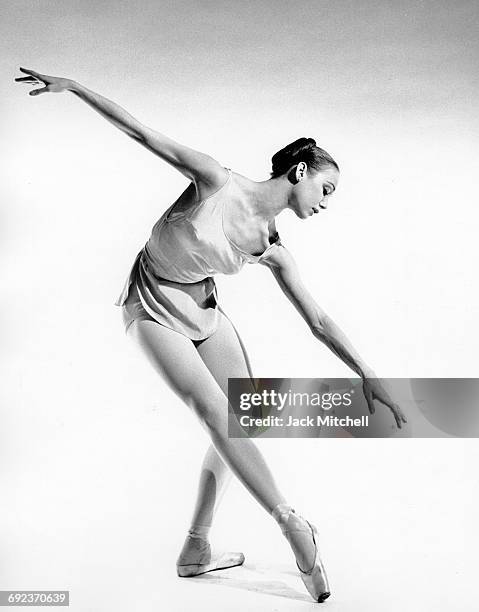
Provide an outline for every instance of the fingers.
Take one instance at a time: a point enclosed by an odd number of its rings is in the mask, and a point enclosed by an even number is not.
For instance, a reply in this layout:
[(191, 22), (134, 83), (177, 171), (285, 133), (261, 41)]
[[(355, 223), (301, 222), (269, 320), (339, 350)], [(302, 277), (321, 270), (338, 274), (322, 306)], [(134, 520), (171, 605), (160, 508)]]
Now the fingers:
[(41, 78), (41, 77), (40, 73), (38, 73), (32, 70), (21, 67), (18, 69), (23, 73), (31, 75), (37, 78)]
[(365, 398), (367, 402), (370, 414), (374, 414), (375, 412), (375, 408), (373, 398), (371, 393), (365, 390), (364, 393)]
[(400, 428), (402, 428), (402, 422), (407, 424), (407, 420), (405, 416), (402, 412), (398, 404), (392, 403), (387, 406), (392, 410), (392, 411), (399, 429)]
[(25, 77), (15, 78), (16, 83), (17, 82), (34, 83), (38, 83), (38, 79), (37, 78), (32, 76), (27, 76), (29, 77)]
[(43, 93), (48, 92), (48, 88), (47, 87), (43, 87), (43, 88), (36, 89), (29, 92), (29, 95), (34, 96), (36, 96)]
[(400, 419), (403, 421), (401, 422), (407, 423), (407, 421), (406, 417), (398, 405), (396, 403), (396, 408), (400, 417)]
[(396, 412), (393, 412), (397, 425), (399, 429), (403, 427), (402, 426), (401, 420), (399, 416)]
[[(45, 81), (42, 79), (40, 74), (34, 71), (20, 67), (20, 70), (29, 76), (16, 78), (15, 79), (16, 82), (22, 83), (30, 85), (45, 85)], [(49, 91), (47, 85), (45, 87), (33, 90), (29, 92), (29, 95), (36, 96), (42, 93)]]
[(377, 394), (372, 392), (365, 389), (364, 392), (368, 405), (370, 413), (374, 415), (375, 409), (373, 403), (373, 397), (389, 408), (392, 412), (399, 430), (402, 428), (402, 423), (407, 423), (407, 420), (401, 409), (398, 404), (394, 403), (391, 398), (387, 397), (382, 397)]
[(385, 396), (381, 397), (376, 394), (376, 399), (386, 406), (392, 411), (397, 424), (398, 428), (402, 428), (402, 422), (407, 423), (407, 420), (401, 409), (398, 404), (394, 402), (389, 396), (383, 397)]

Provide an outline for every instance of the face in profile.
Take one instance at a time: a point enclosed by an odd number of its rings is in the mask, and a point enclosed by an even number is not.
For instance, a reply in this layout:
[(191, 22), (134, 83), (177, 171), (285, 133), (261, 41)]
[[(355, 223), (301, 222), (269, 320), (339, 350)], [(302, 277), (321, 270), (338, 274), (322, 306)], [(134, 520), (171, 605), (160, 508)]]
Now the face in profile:
[(290, 200), (290, 207), (300, 219), (304, 219), (320, 212), (321, 209), (326, 209), (328, 205), (328, 199), (334, 192), (337, 186), (339, 178), (339, 172), (332, 166), (328, 166), (319, 171), (315, 171), (303, 170), (303, 164), (297, 166), (296, 173), (296, 179), (297, 181), (292, 190)]

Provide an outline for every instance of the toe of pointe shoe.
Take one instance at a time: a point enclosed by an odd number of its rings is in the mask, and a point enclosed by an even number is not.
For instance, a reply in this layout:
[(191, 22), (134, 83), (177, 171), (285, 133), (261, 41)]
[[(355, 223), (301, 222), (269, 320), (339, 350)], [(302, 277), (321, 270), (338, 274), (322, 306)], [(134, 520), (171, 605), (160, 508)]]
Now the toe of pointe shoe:
[(300, 572), (300, 576), (306, 588), (314, 600), (318, 602), (322, 602), (328, 598), (331, 594), (327, 577), (324, 567), (321, 560), (316, 540), (317, 532), (316, 527), (307, 522), (311, 529), (311, 532), (316, 551), (315, 556), (314, 564), (311, 569), (307, 571), (303, 571), (296, 561), (296, 564)]
[(296, 563), (302, 580), (306, 588), (314, 600), (321, 603), (331, 595), (326, 573), (320, 557), (316, 539), (317, 535), (317, 528), (303, 517), (292, 510), (285, 515), (285, 520), (281, 522), (281, 529), (288, 540), (292, 543), (291, 537), (297, 532), (308, 533), (312, 539), (312, 543), (314, 546), (314, 560), (309, 569), (302, 569), (296, 560)]
[(240, 552), (227, 552), (221, 554), (216, 558), (205, 564), (199, 564), (177, 565), (177, 575), (180, 577), (192, 577), (207, 573), (212, 571), (226, 569), (237, 566), (242, 565), (245, 560), (244, 554)]
[(300, 571), (300, 576), (306, 588), (314, 600), (318, 602), (322, 602), (328, 598), (331, 594), (325, 573), (321, 570), (318, 560), (310, 574), (305, 573), (298, 567)]

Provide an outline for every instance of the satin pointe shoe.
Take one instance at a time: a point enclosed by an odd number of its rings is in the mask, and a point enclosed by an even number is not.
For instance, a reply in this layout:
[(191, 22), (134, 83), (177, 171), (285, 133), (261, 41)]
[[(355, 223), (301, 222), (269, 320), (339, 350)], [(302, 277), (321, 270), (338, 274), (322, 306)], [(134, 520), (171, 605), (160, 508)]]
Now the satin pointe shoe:
[[(306, 588), (314, 600), (318, 602), (322, 602), (330, 596), (330, 589), (326, 573), (320, 557), (317, 542), (318, 532), (316, 526), (312, 524), (301, 516), (296, 514), (294, 509), (284, 511), (274, 509), (273, 514), (279, 524), (282, 532), (289, 542), (292, 547), (296, 557), (314, 559), (311, 565), (302, 569), (296, 559), (296, 564), (301, 578)], [(301, 537), (295, 539), (295, 535), (301, 533), (308, 534), (311, 539), (307, 549), (304, 544), (305, 538)], [(309, 554), (307, 551), (309, 547)]]
[(242, 552), (229, 552), (221, 553), (212, 558), (210, 544), (206, 540), (188, 535), (184, 546), (176, 563), (178, 577), (191, 577), (200, 575), (209, 572), (243, 565), (245, 558)]

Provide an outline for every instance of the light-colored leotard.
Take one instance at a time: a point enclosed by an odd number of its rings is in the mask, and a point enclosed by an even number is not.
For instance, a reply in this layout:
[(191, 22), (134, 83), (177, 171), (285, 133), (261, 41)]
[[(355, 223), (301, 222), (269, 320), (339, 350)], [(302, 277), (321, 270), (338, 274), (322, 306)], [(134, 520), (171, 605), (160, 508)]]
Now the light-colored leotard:
[(282, 244), (278, 234), (269, 239), (273, 243), (259, 256), (247, 253), (237, 246), (226, 234), (224, 228), (224, 212), (228, 202), (233, 179), (232, 172), (228, 168), (228, 178), (225, 184), (211, 196), (185, 210), (178, 210), (178, 200), (167, 209), (153, 227), (150, 238), (137, 256), (120, 295), (115, 304), (122, 307), (128, 297), (130, 285), (135, 282), (142, 305), (153, 318), (195, 339), (209, 335), (217, 326), (216, 302), (216, 288), (213, 278), (215, 274), (234, 274), (239, 272), (246, 263), (257, 263), (270, 256)]

